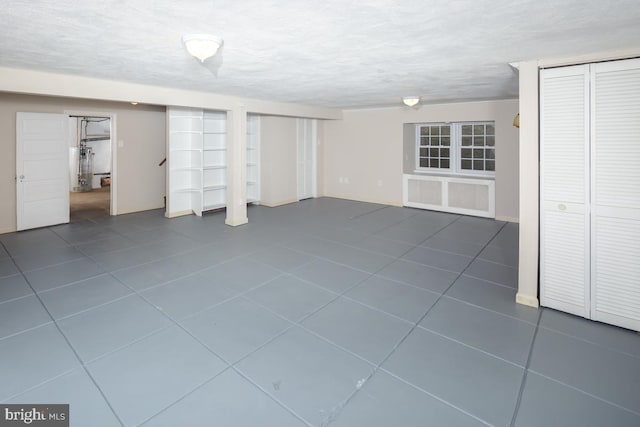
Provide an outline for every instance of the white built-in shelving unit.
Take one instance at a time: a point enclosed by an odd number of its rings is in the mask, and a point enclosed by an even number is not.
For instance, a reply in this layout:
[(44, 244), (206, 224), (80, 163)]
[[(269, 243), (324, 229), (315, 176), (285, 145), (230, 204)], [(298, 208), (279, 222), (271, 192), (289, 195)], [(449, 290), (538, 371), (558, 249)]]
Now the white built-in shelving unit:
[(226, 206), (226, 182), (227, 173), (226, 150), (227, 145), (226, 140), (226, 128), (227, 118), (225, 112), (219, 112), (205, 111), (203, 115), (204, 126), (203, 135), (203, 211), (222, 208)]
[(247, 170), (246, 174), (247, 180), (247, 203), (260, 203), (260, 116), (248, 114), (247, 119), (247, 139), (246, 143), (247, 149)]
[(207, 111), (177, 107), (167, 107), (167, 196), (166, 217), (172, 217), (194, 213), (199, 216), (204, 211), (226, 207), (226, 112)]

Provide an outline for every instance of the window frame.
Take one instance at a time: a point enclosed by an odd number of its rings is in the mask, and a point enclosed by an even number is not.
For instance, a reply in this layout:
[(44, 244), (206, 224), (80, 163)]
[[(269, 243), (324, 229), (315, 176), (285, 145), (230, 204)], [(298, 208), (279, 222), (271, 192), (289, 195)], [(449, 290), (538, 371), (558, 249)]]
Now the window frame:
[[(496, 149), (495, 140), (495, 121), (463, 121), (459, 122), (429, 122), (416, 124), (415, 129), (414, 156), (415, 154), (415, 172), (442, 175), (450, 175), (480, 177), (491, 178), (495, 178), (495, 153)], [(494, 171), (480, 170), (462, 169), (462, 125), (494, 125), (494, 146), (483, 145), (482, 150), (491, 147), (494, 153)], [(450, 132), (450, 143), (449, 148), (450, 158), (449, 168), (444, 168), (426, 167), (420, 166), (420, 144), (421, 128), (431, 126), (449, 126)], [(474, 145), (470, 145), (472, 150)]]
[[(433, 123), (425, 123), (417, 124), (415, 128), (415, 142), (414, 146), (415, 154), (415, 165), (417, 171), (430, 171), (436, 173), (450, 173), (453, 164), (455, 166), (455, 151), (452, 144), (453, 139), (451, 123), (441, 122), (435, 122)], [(436, 126), (448, 126), (450, 130), (449, 136), (450, 140), (449, 149), (449, 168), (443, 168), (421, 167), (420, 164), (420, 147), (425, 148), (420, 145), (421, 139), (421, 127), (434, 127)]]

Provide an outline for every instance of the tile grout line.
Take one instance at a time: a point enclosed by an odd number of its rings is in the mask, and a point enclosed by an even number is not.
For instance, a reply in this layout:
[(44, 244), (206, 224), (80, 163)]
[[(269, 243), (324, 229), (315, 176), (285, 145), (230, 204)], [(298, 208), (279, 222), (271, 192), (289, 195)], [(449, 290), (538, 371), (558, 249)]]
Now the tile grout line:
[[(354, 216), (349, 217), (348, 220), (352, 220), (357, 219), (364, 216), (383, 210), (388, 208), (389, 206), (384, 205), (369, 211), (358, 214)], [(411, 216), (415, 216), (415, 213), (414, 215)]]
[[(402, 257), (438, 233), (459, 220), (463, 216), (459, 216), (454, 220), (442, 227), (427, 237), (416, 245), (414, 245), (404, 242), (412, 247), (403, 252), (397, 256), (388, 255), (352, 246), (347, 244), (310, 235), (308, 236), (316, 239), (339, 244), (350, 248), (355, 249), (385, 257), (394, 260), (385, 264), (373, 272), (366, 271), (350, 265), (340, 263), (325, 257), (311, 253), (312, 252), (302, 251), (298, 249), (285, 246), (289, 249), (302, 253), (312, 255), (323, 260), (359, 271), (370, 275), (370, 277), (376, 275), (385, 268), (391, 264), (400, 260), (404, 260)], [(416, 286), (402, 281), (382, 276), (386, 279), (402, 284), (414, 287), (418, 289), (425, 290), (425, 289)], [(428, 266), (428, 267), (451, 273), (458, 273), (453, 271), (441, 269), (436, 267)], [(393, 224), (382, 229), (383, 230), (398, 224)], [(416, 264), (426, 266), (425, 264), (414, 262)], [(368, 278), (358, 283), (358, 285), (368, 279)], [(402, 221), (410, 219), (408, 218)], [(429, 291), (436, 293), (435, 291)]]
[[(143, 421), (145, 423), (187, 397), (214, 379), (223, 372), (230, 368), (246, 379), (245, 375), (240, 373), (234, 366), (238, 362), (263, 347), (288, 331), (296, 325), (286, 319), (291, 325), (258, 348), (244, 356), (233, 364), (220, 355), (194, 335), (176, 319), (175, 319), (163, 310), (159, 310), (154, 304), (136, 290), (121, 282), (122, 284), (130, 289), (147, 303), (160, 312), (174, 324), (153, 333), (156, 334), (169, 328), (176, 326), (192, 338), (201, 345), (208, 351), (228, 366), (221, 372), (185, 394), (181, 397), (164, 408)], [(232, 297), (228, 298), (221, 302), (198, 312), (185, 317), (188, 318), (237, 298), (245, 298), (244, 294), (268, 284), (277, 278), (286, 274), (279, 274), (279, 275), (239, 294)], [(259, 387), (268, 397), (289, 412), (295, 417), (303, 421), (309, 426), (312, 426), (300, 416), (278, 400)], [(249, 381), (253, 384), (256, 385), (253, 381)], [(143, 341), (141, 339), (135, 342)]]
[[(87, 256), (78, 250), (78, 257), (42, 266), (39, 267), (26, 269), (20, 271), (24, 274), (42, 270), (45, 269), (55, 267), (77, 261), (86, 257)], [(67, 247), (76, 250), (72, 245)], [(57, 248), (52, 249), (61, 249), (65, 246)], [(17, 266), (18, 264), (16, 261), (15, 263)], [(26, 255), (21, 255), (24, 256)]]
[(480, 423), (485, 425), (489, 427), (496, 427), (496, 426), (488, 422), (481, 419), (467, 411), (440, 397), (431, 392), (420, 387), (416, 385), (386, 369), (381, 367), (380, 370), (386, 374), (392, 377), (416, 390), (429, 396), (445, 405), (454, 409), (464, 414)]
[[(84, 244), (100, 242), (107, 239), (102, 239), (86, 242), (75, 243), (71, 242), (54, 230), (50, 230), (71, 247), (81, 253), (84, 257), (88, 258), (95, 263), (106, 272), (117, 271), (148, 264), (170, 258), (186, 254), (193, 250), (201, 249), (206, 245), (196, 241), (192, 238), (181, 233), (171, 230), (173, 232), (198, 244), (197, 248), (192, 248), (179, 251), (173, 254), (130, 266), (108, 271), (103, 264), (95, 260), (94, 256), (98, 255), (109, 254), (131, 250), (137, 250), (164, 242), (170, 239), (168, 238), (162, 238), (154, 241), (143, 243), (134, 242), (116, 230), (110, 230), (122, 237), (134, 243), (134, 245), (130, 247), (113, 250), (89, 255), (82, 251), (78, 246)], [(142, 230), (145, 231), (153, 231), (153, 229), (148, 230)]]
[[(279, 399), (267, 392), (263, 387), (258, 384), (252, 379), (237, 368), (234, 363), (230, 368), (239, 375), (263, 393), (270, 399), (282, 407), (292, 415), (299, 420), (309, 427), (313, 427), (314, 426), (310, 423), (300, 415), (298, 414), (291, 408)], [(296, 326), (292, 325), (292, 326), (278, 336), (280, 336), (290, 329)]]
[[(223, 372), (225, 372), (230, 367), (240, 375), (251, 383), (253, 384), (270, 397), (276, 402), (293, 414), (295, 416), (299, 418), (292, 410), (287, 408), (286, 405), (283, 404), (277, 400), (272, 397), (269, 393), (264, 390), (259, 386), (253, 382), (250, 378), (244, 376), (240, 371), (236, 369), (234, 365), (245, 358), (267, 345), (274, 340), (288, 331), (297, 326), (301, 327), (302, 328), (306, 331), (310, 332), (326, 341), (336, 347), (342, 350), (355, 355), (355, 353), (351, 353), (351, 352), (335, 344), (330, 341), (325, 339), (317, 334), (314, 333), (305, 327), (300, 323), (316, 313), (321, 310), (328, 305), (332, 303), (337, 299), (341, 297), (343, 297), (349, 299), (345, 294), (355, 287), (360, 285), (360, 284), (376, 274), (381, 270), (383, 269), (391, 263), (396, 261), (396, 260), (400, 259), (401, 256), (405, 254), (409, 251), (414, 249), (421, 245), (409, 245), (413, 247), (407, 251), (403, 254), (398, 257), (389, 256), (387, 257), (395, 259), (387, 264), (386, 264), (375, 272), (374, 273), (364, 272), (369, 275), (366, 278), (359, 282), (355, 285), (348, 288), (341, 293), (337, 293), (334, 291), (330, 290), (304, 279), (300, 278), (299, 279), (304, 281), (310, 284), (311, 285), (315, 286), (324, 290), (338, 295), (338, 296), (330, 301), (329, 302), (313, 312), (300, 318), (299, 320), (295, 322), (290, 326), (283, 331), (282, 332), (271, 339), (258, 348), (244, 356), (243, 357), (243, 358), (233, 364), (227, 363), (223, 358), (219, 358), (224, 361), (229, 365), (229, 366), (222, 371), (219, 375)], [(246, 294), (252, 290), (260, 287), (265, 285), (271, 281), (266, 281), (266, 282), (261, 284), (261, 285), (255, 287), (247, 290), (235, 296), (225, 300), (220, 303), (200, 311), (200, 312), (208, 310), (216, 306), (224, 303), (230, 300), (237, 298), (242, 298), (246, 300), (251, 301), (251, 303), (255, 304), (275, 314), (291, 323), (289, 320), (279, 315), (271, 310), (267, 307), (265, 307), (258, 303), (254, 301), (247, 298)], [(435, 305), (444, 295), (451, 287), (455, 281), (459, 279), (460, 275), (458, 275), (458, 277), (441, 293), (436, 301), (415, 325), (407, 335), (411, 333), (416, 327), (419, 327), (419, 323), (429, 312)], [(116, 277), (114, 277), (118, 282), (122, 283), (125, 287), (129, 288), (133, 292), (138, 295), (142, 298), (148, 303), (152, 305), (153, 307), (157, 309), (157, 307), (145, 298), (144, 297), (140, 295), (140, 292), (123, 283)], [(332, 240), (319, 238), (320, 239), (329, 241), (357, 249), (363, 250), (363, 251), (377, 254), (379, 253), (372, 251), (368, 251), (368, 250), (357, 247), (351, 246), (348, 244)], [(193, 390), (186, 394), (181, 398), (179, 400), (183, 399), (197, 389), (198, 389), (202, 387), (206, 384), (214, 379), (217, 375), (215, 377), (211, 378), (200, 385)], [(433, 235), (438, 233), (438, 232), (452, 224), (462, 217), (463, 216), (458, 216), (456, 219), (445, 226), (440, 230), (431, 235), (424, 240), (421, 244), (423, 243), (430, 238), (434, 236)], [(403, 285), (407, 286), (411, 286), (417, 289), (419, 289), (423, 291), (432, 292), (403, 282), (393, 280), (396, 282)], [(411, 217), (403, 219), (403, 220), (384, 228), (388, 228), (408, 220), (411, 218), (415, 217), (417, 215), (412, 215)], [(216, 353), (211, 350), (205, 345), (187, 331), (185, 329), (185, 331), (204, 346), (215, 355), (218, 357)], [(339, 265), (343, 265), (345, 264), (340, 264), (326, 258), (311, 254), (315, 257), (318, 257), (319, 259), (323, 259), (329, 262), (334, 263)], [(177, 320), (175, 320), (170, 316), (167, 315), (172, 322), (180, 327), (184, 330), (184, 329)], [(383, 207), (376, 209), (373, 211), (358, 215), (359, 216), (363, 216), (386, 208), (387, 207)], [(387, 356), (385, 360), (389, 358), (391, 355), (397, 348), (400, 343), (397, 344), (391, 351)], [(284, 272), (281, 274), (275, 277), (280, 277), (284, 275), (293, 275), (292, 273)], [(239, 256), (226, 261), (224, 262), (229, 262), (233, 260), (234, 259), (242, 257), (242, 255), (239, 255)], [(178, 256), (179, 256), (183, 253), (179, 253), (166, 258), (168, 258)], [(104, 272), (108, 274), (113, 277), (113, 272), (109, 271)], [(202, 270), (198, 270), (198, 272), (214, 267), (215, 265), (214, 266), (210, 266)], [(88, 258), (94, 260), (91, 258), (92, 257), (85, 254), (80, 250), (83, 254), (85, 256)], [(298, 252), (305, 253), (293, 248), (288, 248)], [(504, 224), (496, 234), (496, 235), (504, 228)], [(177, 402), (177, 401), (166, 407), (163, 411)], [(163, 284), (157, 286), (161, 286), (169, 283), (173, 281), (169, 281)], [(476, 259), (479, 256), (477, 255), (473, 257), (472, 261)], [(36, 295), (37, 295), (30, 283), (29, 284), (30, 286)], [(353, 269), (353, 267), (348, 265), (344, 265), (347, 267)], [(379, 311), (386, 314), (391, 315), (381, 310), (377, 310)], [(192, 239), (192, 238), (185, 234), (186, 238)], [(199, 312), (197, 313), (192, 313), (190, 316), (198, 314)], [(153, 418), (153, 415), (152, 417), (144, 421), (146, 423), (149, 419)], [(381, 366), (384, 361), (383, 361), (377, 366)], [(411, 385), (415, 388), (417, 387), (409, 383), (406, 383)], [(489, 283), (498, 285), (500, 285), (492, 282), (490, 282)], [(156, 331), (152, 334), (159, 333), (159, 331)], [(308, 423), (301, 418), (300, 419), (303, 421), (308, 424)], [(368, 307), (366, 304), (361, 304), (363, 305), (367, 307)], [(174, 279), (174, 281), (180, 279), (179, 277), (178, 279)], [(75, 245), (70, 246), (75, 248)], [(119, 232), (115, 231), (113, 232), (115, 232), (119, 234)], [(44, 305), (42, 301), (39, 302)], [(406, 336), (401, 340), (402, 342)], [(373, 236), (374, 234), (368, 233)], [(218, 265), (223, 264), (221, 263), (219, 264), (215, 264)], [(145, 288), (146, 291), (149, 288)], [(357, 301), (353, 301), (358, 303), (360, 303)], [(160, 310), (160, 311), (164, 313), (164, 311)], [(195, 273), (192, 274), (197, 274), (197, 272)], [(163, 328), (163, 330), (166, 329), (166, 328)], [(180, 234), (182, 233), (176, 232)], [(310, 237), (314, 237), (316, 236), (312, 236)], [(391, 240), (389, 241), (393, 241), (395, 240)], [(482, 249), (486, 248), (486, 246)], [(152, 261), (150, 262), (154, 262), (156, 261)], [(50, 315), (49, 313), (50, 317), (53, 317)], [(56, 322), (54, 319), (54, 323)], [(188, 251), (184, 252), (187, 253)], [(90, 310), (89, 308), (87, 311)], [(351, 219), (353, 218), (348, 218)], [(444, 270), (447, 271), (449, 270)], [(389, 279), (392, 280), (394, 279)], [(65, 338), (66, 340), (66, 335)], [(72, 349), (73, 351), (73, 346)], [(106, 401), (106, 396), (105, 399)]]
[[(607, 346), (603, 344), (593, 341), (574, 335), (569, 334), (553, 328), (546, 326), (540, 325), (539, 328), (548, 331), (586, 343), (590, 344), (603, 349), (630, 357), (634, 359), (640, 359), (640, 354), (636, 354), (627, 352), (620, 349), (615, 348)], [(544, 307), (539, 307), (547, 310), (550, 308)], [(591, 322), (596, 322), (595, 320)]]
[[(291, 325), (264, 343), (252, 352), (248, 353), (236, 362), (232, 363), (227, 360), (216, 352), (194, 335), (176, 320), (167, 315), (174, 324), (170, 327), (177, 326), (202, 346), (208, 351), (225, 363), (228, 366), (222, 371), (202, 384), (186, 393), (181, 397), (167, 406), (157, 413), (154, 414), (145, 420), (143, 424), (147, 422), (153, 418), (184, 399), (216, 378), (224, 372), (230, 369), (237, 373), (254, 385), (270, 399), (282, 407), (292, 415), (302, 421), (309, 426), (311, 426), (309, 423), (283, 403), (265, 391), (258, 385), (235, 367), (237, 363), (264, 347), (297, 325), (287, 320)], [(239, 298), (247, 299), (241, 294), (228, 299), (215, 306)], [(256, 303), (250, 300), (249, 301), (255, 304)], [(210, 307), (207, 310), (214, 307)]]
[(516, 368), (524, 370), (525, 366), (509, 360), (499, 356), (490, 352), (466, 343), (457, 339), (448, 336), (440, 332), (433, 330), (421, 325), (417, 325), (417, 328), (438, 336), (447, 340), (476, 351), (485, 355), (489, 357), (503, 362)]
[(560, 385), (568, 388), (581, 394), (589, 397), (624, 411), (640, 417), (640, 412), (631, 409), (623, 406), (617, 403), (607, 400), (603, 398), (571, 385), (531, 369), (528, 369), (528, 371), (534, 374), (542, 377), (550, 381)]
[[(325, 427), (337, 420), (340, 414), (346, 405), (351, 402), (355, 396), (378, 371), (381, 367), (414, 330), (417, 326), (439, 300), (441, 296), (436, 299), (436, 301), (431, 306), (398, 342), (394, 346), (388, 354), (384, 357), (382, 361), (377, 364), (369, 375), (361, 380), (362, 382), (360, 387), (356, 386), (356, 389), (349, 394), (344, 400), (337, 405), (332, 411), (322, 422), (321, 427)], [(445, 226), (440, 230), (438, 232), (444, 229), (458, 220), (458, 218)], [(398, 259), (414, 248), (412, 248), (399, 256)], [(454, 280), (449, 287), (453, 285)]]
[[(16, 263), (12, 256), (11, 259), (13, 263), (23, 276), (25, 280), (53, 323), (60, 334), (64, 339), (71, 350), (87, 375), (91, 380), (98, 391), (114, 415), (117, 421), (124, 427), (124, 423), (111, 404), (103, 391), (89, 371), (85, 364), (68, 338), (64, 333), (55, 319), (33, 287), (18, 265)], [(0, 245), (6, 250), (4, 243), (0, 242)]]
[(12, 395), (8, 396), (1, 401), (2, 403), (6, 403), (10, 400), (27, 393), (52, 382), (69, 374), (79, 369), (78, 367), (74, 367), (70, 369), (52, 377), (42, 381), (38, 383)]
[(519, 389), (517, 398), (512, 417), (510, 424), (510, 427), (514, 427), (521, 404), (525, 386), (534, 348), (535, 343), (538, 333), (542, 310), (540, 310), (538, 314), (538, 319), (536, 323), (536, 327), (534, 333), (530, 346), (528, 356), (525, 365)]
[[(212, 264), (204, 268), (198, 269), (184, 275), (159, 283), (149, 286), (139, 290), (136, 289), (126, 283), (117, 276), (117, 273), (126, 270), (149, 265), (161, 261), (183, 255), (186, 253), (181, 253), (175, 255), (135, 265), (114, 270), (105, 270), (104, 274), (108, 274), (122, 284), (136, 293), (158, 288), (201, 273), (205, 271), (240, 259), (246, 256), (246, 254), (237, 255), (218, 263)], [(85, 255), (85, 256), (101, 267), (100, 263), (93, 259), (93, 256)], [(57, 289), (68, 285), (64, 285), (52, 289)], [(77, 281), (70, 284), (74, 284), (80, 281)]]
[(451, 295), (446, 295), (445, 297), (452, 300), (481, 310), (493, 313), (502, 317), (506, 317), (507, 318), (525, 323), (531, 326), (536, 326), (536, 322), (522, 319), (512, 315), (506, 314), (502, 312), (489, 308), (470, 302), (464, 300), (459, 298), (450, 296)]
[[(452, 221), (426, 237), (426, 238), (415, 244), (404, 241), (377, 236), (377, 234), (390, 228), (398, 225), (417, 215), (410, 217), (384, 227), (374, 233), (371, 233), (362, 239), (360, 243), (368, 238), (373, 237), (395, 243), (405, 244), (411, 246), (411, 249), (404, 252), (398, 257), (398, 259), (417, 247), (419, 247), (433, 236), (460, 219), (463, 216), (458, 216)], [(347, 243), (310, 234), (309, 236), (321, 240), (339, 244), (355, 249), (361, 250), (366, 252), (394, 258), (393, 256), (374, 251)], [(341, 231), (343, 229), (337, 229), (337, 231)]]
[[(242, 361), (266, 346), (293, 328), (298, 327), (324, 341), (330, 345), (355, 357), (370, 365), (376, 367), (371, 362), (352, 352), (338, 345), (305, 327), (302, 322), (337, 300), (344, 294), (354, 287), (369, 279), (390, 264), (400, 258), (398, 257), (381, 267), (373, 273), (363, 272), (370, 275), (360, 281), (354, 286), (340, 293), (328, 291), (336, 296), (335, 297), (315, 310), (305, 315), (294, 321), (287, 318), (258, 302), (251, 299), (246, 296), (248, 292), (259, 287), (248, 290), (238, 295), (234, 298), (240, 297), (266, 310), (291, 324), (290, 326), (232, 364), (230, 366), (240, 375), (248, 380), (262, 391), (273, 400), (289, 411), (295, 416), (310, 425), (306, 420), (289, 408), (236, 368), (236, 365)], [(327, 289), (308, 281), (301, 279), (313, 286), (321, 289), (327, 291)], [(276, 277), (286, 276), (297, 277), (287, 271)], [(191, 336), (208, 349), (210, 348), (207, 346), (189, 332), (185, 331)], [(275, 278), (259, 286), (260, 287), (265, 286)], [(375, 373), (375, 369), (367, 378), (368, 379)], [(447, 228), (451, 223), (441, 229)], [(458, 220), (457, 217), (452, 223)], [(406, 253), (414, 248), (410, 248)], [(292, 248), (288, 248), (294, 250), (298, 251)], [(218, 355), (212, 351), (216, 356)], [(318, 258), (326, 259), (322, 257)]]
[[(458, 275), (444, 291), (439, 296), (431, 306), (413, 326), (396, 344), (381, 362), (375, 367), (373, 371), (363, 382), (363, 388), (366, 384), (378, 371), (387, 360), (394, 354), (397, 349), (413, 332), (418, 326), (427, 316), (445, 294), (462, 275), (476, 258), (476, 256)], [(362, 387), (355, 389), (345, 400), (336, 407), (335, 412), (323, 420), (322, 427), (326, 427), (338, 418), (344, 407), (352, 400)], [(504, 224), (485, 245), (484, 247), (488, 246), (493, 239), (500, 233), (506, 224)], [(459, 220), (462, 216), (459, 217), (437, 232), (440, 232)], [(485, 424), (489, 425), (478, 417), (468, 414), (471, 417)], [(449, 406), (457, 410), (460, 410), (447, 401), (443, 401)], [(423, 241), (424, 243), (428, 238)], [(463, 413), (467, 414), (464, 410)]]

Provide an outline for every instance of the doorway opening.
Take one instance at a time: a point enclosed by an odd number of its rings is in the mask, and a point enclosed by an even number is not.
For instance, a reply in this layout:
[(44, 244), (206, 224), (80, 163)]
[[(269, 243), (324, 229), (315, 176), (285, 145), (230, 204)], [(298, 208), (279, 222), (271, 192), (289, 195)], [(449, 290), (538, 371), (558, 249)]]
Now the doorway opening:
[(112, 141), (112, 122), (111, 117), (70, 115), (69, 120), (70, 139), (69, 148), (69, 187), (70, 221), (72, 222), (105, 217), (111, 215)]

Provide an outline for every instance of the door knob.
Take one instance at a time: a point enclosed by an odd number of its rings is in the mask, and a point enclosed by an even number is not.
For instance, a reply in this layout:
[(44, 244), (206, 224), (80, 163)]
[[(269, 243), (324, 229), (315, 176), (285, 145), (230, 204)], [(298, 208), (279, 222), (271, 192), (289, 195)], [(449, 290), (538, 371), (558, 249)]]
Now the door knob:
[(24, 175), (20, 175), (19, 178), (20, 180), (21, 178), (21, 180), (25, 178)]

